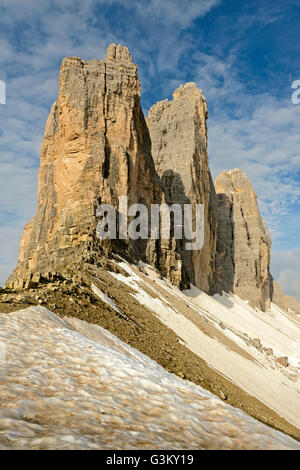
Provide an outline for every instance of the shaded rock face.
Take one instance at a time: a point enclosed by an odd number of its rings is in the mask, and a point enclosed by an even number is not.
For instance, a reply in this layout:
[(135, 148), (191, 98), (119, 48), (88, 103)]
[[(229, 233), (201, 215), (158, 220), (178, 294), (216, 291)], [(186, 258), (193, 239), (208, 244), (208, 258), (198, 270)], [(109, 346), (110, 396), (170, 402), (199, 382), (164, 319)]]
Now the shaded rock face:
[(218, 230), (217, 257), (216, 270), (222, 289), (227, 292), (233, 292), (243, 299), (248, 300), (250, 305), (256, 306), (265, 311), (270, 307), (272, 288), (272, 279), (269, 272), (271, 249), (271, 239), (264, 221), (260, 214), (257, 202), (257, 197), (251, 184), (244, 172), (237, 169), (223, 172), (216, 178), (215, 186), (218, 199), (218, 215), (219, 219)]
[[(80, 259), (88, 256), (97, 244), (95, 233), (97, 222), (96, 212), (100, 203), (108, 203), (118, 207), (118, 196), (128, 196), (128, 204), (145, 203), (150, 204), (160, 201), (159, 181), (153, 164), (149, 134), (140, 104), (140, 84), (138, 76), (137, 67), (133, 62), (127, 48), (113, 44), (108, 47), (106, 61), (96, 60), (85, 61), (75, 57), (64, 59), (61, 65), (59, 77), (59, 93), (57, 101), (52, 107), (47, 123), (41, 150), (39, 176), (38, 203), (35, 217), (25, 227), (20, 245), (18, 264), (11, 278), (21, 277), (31, 272), (41, 272), (54, 270), (58, 266), (73, 261), (75, 254)], [(155, 261), (155, 247), (147, 245), (145, 241), (131, 241), (125, 240), (123, 249), (140, 258), (148, 257)], [(103, 246), (115, 243), (106, 241)]]
[(300, 314), (300, 303), (294, 298), (290, 296), (284, 294), (280, 286), (277, 282), (273, 280), (273, 284), (272, 301), (274, 303), (281, 309), (285, 311), (287, 311), (291, 310), (297, 314)]
[(174, 92), (172, 101), (166, 100), (159, 102), (150, 109), (147, 119), (152, 145), (152, 154), (156, 169), (161, 179), (164, 192), (168, 204), (204, 204), (205, 211), (204, 218), (204, 247), (200, 250), (188, 251), (184, 249), (185, 240), (177, 240), (177, 250), (181, 255), (186, 272), (193, 283), (207, 293), (213, 293), (215, 286), (215, 265), (217, 222), (216, 217), (217, 208), (215, 191), (208, 164), (207, 147), (207, 133), (206, 120), (208, 116), (206, 101), (202, 93), (194, 83), (188, 83)]

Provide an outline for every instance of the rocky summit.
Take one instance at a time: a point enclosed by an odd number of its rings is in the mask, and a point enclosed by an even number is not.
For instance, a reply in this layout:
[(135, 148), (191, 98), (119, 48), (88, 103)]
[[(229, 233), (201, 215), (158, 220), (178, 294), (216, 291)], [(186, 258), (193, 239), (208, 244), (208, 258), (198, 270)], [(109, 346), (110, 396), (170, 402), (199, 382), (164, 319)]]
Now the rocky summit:
[[(146, 120), (141, 107), (138, 71), (127, 48), (121, 45), (110, 44), (105, 60), (83, 60), (77, 57), (66, 58), (62, 61), (59, 77), (59, 95), (50, 112), (41, 149), (37, 207), (36, 214), (26, 226), (20, 244), (17, 266), (5, 285), (11, 289), (29, 288), (41, 276), (51, 280), (71, 264), (98, 264), (101, 257), (108, 258), (113, 252), (137, 262), (142, 261), (150, 264), (175, 285), (183, 289), (194, 285), (209, 294), (225, 292), (234, 293), (265, 312), (270, 306), (273, 291), (270, 270), (271, 239), (258, 207), (256, 194), (245, 173), (237, 169), (221, 173), (213, 184), (209, 167), (207, 149), (207, 104), (201, 90), (193, 83), (188, 83), (174, 91), (172, 100), (164, 100), (152, 106)], [(185, 240), (174, 237), (174, 219), (170, 238), (165, 239), (160, 232), (158, 239), (125, 238), (100, 240), (96, 232), (99, 217), (97, 210), (100, 204), (112, 204), (121, 215), (119, 196), (126, 196), (129, 205), (141, 203), (149, 208), (154, 204), (178, 205), (182, 207), (186, 204), (202, 204), (204, 208), (203, 224), (204, 243), (201, 249), (185, 250)]]
[(216, 179), (215, 185), (218, 198), (218, 257), (218, 273), (221, 284), (223, 290), (234, 293), (243, 299), (249, 301), (250, 305), (257, 306), (264, 311), (270, 307), (272, 281), (270, 273), (271, 240), (268, 230), (259, 210), (255, 192), (249, 180), (243, 171), (235, 169), (230, 171), (223, 171)]
[[(94, 262), (102, 254), (116, 249), (135, 258), (147, 261), (158, 269), (177, 286), (186, 287), (194, 280), (193, 267), (174, 239), (162, 240), (107, 240), (101, 244), (96, 236), (97, 218), (97, 209), (100, 203), (111, 204), (118, 210), (118, 196), (127, 196), (128, 205), (140, 203), (150, 206), (155, 203), (172, 202), (166, 197), (152, 157), (150, 136), (140, 104), (140, 85), (137, 69), (126, 47), (112, 44), (108, 48), (105, 61), (97, 60), (85, 61), (75, 57), (63, 59), (59, 76), (59, 95), (50, 112), (41, 149), (41, 158), (39, 176), (38, 202), (36, 214), (25, 228), (20, 245), (18, 264), (7, 285), (16, 288), (27, 286), (35, 272), (44, 273), (60, 270), (76, 259), (80, 263), (87, 260)], [(187, 137), (201, 153), (206, 141), (205, 113), (199, 115), (199, 128), (203, 126), (202, 139), (196, 142), (192, 134)], [(209, 281), (203, 280), (198, 285), (208, 291)], [(207, 155), (201, 164), (208, 172)], [(191, 101), (187, 106), (193, 112), (196, 104)], [(210, 250), (206, 249), (206, 266), (209, 262)], [(195, 86), (196, 95), (201, 92)], [(210, 237), (210, 226), (206, 230)], [(206, 202), (203, 194), (201, 201)]]
[(277, 282), (273, 280), (273, 288), (272, 299), (275, 304), (279, 306), (282, 310), (287, 311), (291, 311), (297, 314), (300, 314), (300, 303), (294, 298), (288, 295), (284, 295), (284, 294), (280, 286)]
[(207, 150), (207, 129), (206, 122), (208, 115), (206, 100), (201, 91), (194, 83), (189, 83), (180, 87), (174, 92), (172, 101), (166, 100), (159, 102), (150, 109), (147, 119), (152, 145), (152, 154), (156, 169), (161, 179), (162, 185), (168, 204), (204, 204), (204, 245), (201, 249), (190, 252), (186, 252), (179, 243), (178, 247), (192, 282), (204, 291), (209, 293), (214, 292), (216, 286), (215, 267), (217, 225), (216, 200), (216, 195), (209, 168)]
[[(20, 245), (18, 265), (11, 279), (22, 278), (30, 273), (56, 270), (58, 266), (66, 265), (76, 257), (80, 260), (91, 257), (92, 252), (96, 249), (95, 234), (97, 223), (96, 213), (98, 205), (103, 202), (117, 206), (119, 195), (127, 195), (130, 203), (141, 202), (153, 203), (159, 195), (158, 184), (150, 151), (150, 140), (140, 103), (140, 84), (137, 72), (137, 66), (133, 63), (127, 48), (120, 45), (116, 46), (112, 44), (108, 47), (106, 61), (97, 60), (85, 61), (77, 57), (65, 58), (60, 66), (58, 98), (52, 107), (47, 123), (41, 150), (37, 212), (35, 216), (25, 228)], [(138, 256), (143, 257), (142, 249), (146, 250), (140, 243), (132, 244), (130, 250)], [(125, 251), (127, 247), (121, 247)]]

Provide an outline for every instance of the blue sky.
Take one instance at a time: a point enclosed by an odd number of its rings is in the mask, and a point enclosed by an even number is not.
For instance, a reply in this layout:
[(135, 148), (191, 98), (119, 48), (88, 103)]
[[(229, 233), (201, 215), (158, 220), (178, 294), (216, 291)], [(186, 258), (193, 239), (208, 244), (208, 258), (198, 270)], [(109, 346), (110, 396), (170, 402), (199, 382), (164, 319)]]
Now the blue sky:
[(85, 59), (104, 58), (107, 45), (111, 42), (120, 42), (128, 46), (135, 62), (138, 64), (142, 87), (142, 104), (145, 112), (158, 100), (170, 98), (175, 88), (187, 81), (195, 81), (207, 98), (210, 117), (208, 121), (210, 166), (214, 177), (223, 169), (240, 168), (246, 171), (258, 195), (260, 207), (270, 229), (273, 241), (272, 271), (287, 292), (299, 297), (300, 259), (299, 231), (300, 227), (300, 105), (293, 105), (291, 101), (293, 80), (300, 80), (299, 42), (300, 0), (171, 0), (47, 0), (0, 0), (0, 80), (6, 81), (7, 92), (6, 105), (0, 105), (0, 285), (12, 270), (16, 260), (18, 242), (24, 225), (35, 212), (40, 146), (48, 113), (58, 91), (57, 79), (60, 62), (64, 56), (79, 56)]

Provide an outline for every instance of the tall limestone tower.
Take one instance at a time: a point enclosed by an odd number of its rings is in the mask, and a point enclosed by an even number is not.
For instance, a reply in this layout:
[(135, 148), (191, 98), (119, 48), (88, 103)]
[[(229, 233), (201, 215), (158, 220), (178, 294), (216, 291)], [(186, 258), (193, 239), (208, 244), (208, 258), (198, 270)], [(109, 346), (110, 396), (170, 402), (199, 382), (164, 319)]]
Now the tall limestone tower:
[[(84, 61), (76, 57), (64, 59), (60, 69), (58, 98), (52, 107), (48, 120), (42, 145), (39, 176), (37, 213), (26, 226), (21, 240), (17, 267), (5, 285), (13, 287), (23, 287), (25, 278), (35, 273), (52, 272), (75, 261), (81, 262), (94, 258), (112, 249), (127, 253), (137, 260), (142, 259), (157, 267), (163, 275), (180, 287), (188, 287), (191, 282), (210, 294), (213, 290), (216, 243), (216, 199), (208, 165), (206, 126), (207, 111), (205, 98), (195, 84), (188, 84), (175, 91), (173, 101), (159, 103), (152, 108), (148, 117), (148, 128), (140, 105), (140, 85), (137, 68), (125, 46), (111, 44), (108, 48), (105, 61), (97, 60)], [(119, 196), (127, 196), (128, 204), (141, 203), (147, 206), (163, 203), (202, 203), (205, 207), (205, 219), (204, 248), (195, 252), (184, 250), (185, 241), (176, 239), (144, 240), (107, 240), (103, 243), (96, 237), (97, 209), (100, 203), (111, 204), (118, 210)]]
[(255, 192), (249, 180), (243, 171), (236, 169), (228, 171), (224, 171), (216, 178), (215, 185), (218, 198), (218, 236), (217, 249), (218, 255), (217, 270), (222, 289), (227, 292), (233, 292), (243, 299), (248, 300), (250, 305), (265, 310), (269, 309), (272, 292), (272, 278), (270, 274), (271, 239), (268, 230), (259, 210)]
[(152, 145), (152, 153), (157, 172), (161, 178), (163, 188), (168, 203), (189, 204), (204, 204), (204, 245), (201, 249), (190, 252), (186, 252), (182, 246), (178, 247), (185, 264), (188, 268), (189, 274), (195, 285), (207, 293), (214, 293), (216, 284), (215, 266), (217, 227), (217, 203), (215, 191), (209, 168), (207, 150), (207, 129), (206, 122), (208, 114), (206, 101), (200, 89), (193, 83), (188, 83), (174, 91), (172, 101), (166, 100), (159, 102), (150, 109), (147, 119)]
[[(60, 266), (89, 257), (99, 243), (95, 235), (97, 223), (96, 211), (100, 203), (112, 204), (118, 209), (118, 196), (128, 196), (128, 204), (139, 203), (150, 204), (160, 201), (159, 183), (152, 160), (150, 139), (140, 102), (140, 85), (137, 68), (125, 46), (110, 44), (105, 61), (97, 60), (84, 61), (77, 57), (66, 58), (62, 61), (59, 77), (59, 92), (57, 101), (53, 104), (47, 123), (43, 142), (41, 148), (38, 190), (38, 201), (36, 214), (26, 226), (20, 243), (18, 265), (10, 280), (22, 278), (33, 272), (43, 272), (55, 270)], [(143, 243), (127, 241), (122, 248), (141, 258), (147, 256), (155, 261), (155, 248), (148, 247)]]

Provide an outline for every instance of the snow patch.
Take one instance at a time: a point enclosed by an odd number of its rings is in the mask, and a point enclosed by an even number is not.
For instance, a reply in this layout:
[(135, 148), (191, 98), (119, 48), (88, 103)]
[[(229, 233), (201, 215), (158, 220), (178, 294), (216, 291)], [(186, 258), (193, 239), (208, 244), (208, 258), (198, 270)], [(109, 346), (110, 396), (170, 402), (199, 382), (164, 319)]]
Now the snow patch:
[(91, 287), (93, 291), (103, 302), (107, 304), (115, 311), (120, 314), (121, 314), (121, 312), (112, 299), (111, 299), (96, 286), (93, 284), (92, 283)]
[(44, 307), (32, 307), (10, 314), (0, 314), (0, 338), (7, 346), (7, 361), (0, 369), (0, 449), (206, 449), (300, 449), (300, 444), (289, 437), (258, 422), (241, 411), (231, 407), (202, 388), (169, 373), (156, 363), (102, 328), (73, 318), (60, 319)]

